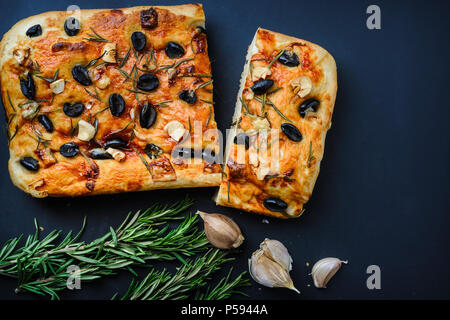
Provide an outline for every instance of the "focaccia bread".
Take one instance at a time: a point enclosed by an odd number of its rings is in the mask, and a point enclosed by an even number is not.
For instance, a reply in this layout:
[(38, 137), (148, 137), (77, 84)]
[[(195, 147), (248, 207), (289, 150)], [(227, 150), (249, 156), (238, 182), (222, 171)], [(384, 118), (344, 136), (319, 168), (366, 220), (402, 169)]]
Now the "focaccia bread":
[(326, 50), (310, 42), (259, 28), (248, 51), (231, 130), (228, 135), (224, 161), (224, 172), (220, 188), (215, 200), (218, 205), (227, 206), (281, 218), (298, 217), (303, 211), (303, 206), (309, 199), (319, 172), (320, 162), (323, 156), (326, 132), (330, 128), (337, 88), (336, 67), (334, 59)]
[(167, 6), (137, 7), (121, 9), (82, 10), (72, 16), (66, 12), (47, 12), (20, 21), (5, 34), (0, 44), (1, 94), (8, 124), (10, 158), (9, 163), (10, 176), (15, 185), (36, 197), (89, 195), (154, 189), (216, 186), (220, 184), (221, 170), (216, 160), (219, 150), (212, 98), (212, 77), (204, 26), (205, 18), (201, 4)]

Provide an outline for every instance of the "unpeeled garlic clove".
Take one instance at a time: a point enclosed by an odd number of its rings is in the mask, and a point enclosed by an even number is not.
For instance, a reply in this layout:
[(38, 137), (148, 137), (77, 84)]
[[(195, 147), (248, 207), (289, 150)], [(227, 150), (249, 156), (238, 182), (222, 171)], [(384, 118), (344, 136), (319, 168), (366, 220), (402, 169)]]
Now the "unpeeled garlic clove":
[(244, 238), (238, 225), (230, 218), (224, 215), (220, 214), (210, 214), (201, 211), (197, 211), (197, 214), (201, 216), (204, 221), (204, 229), (207, 237), (210, 243), (214, 246), (221, 249), (227, 249), (236, 248), (241, 245), (245, 238)]
[(329, 257), (320, 260), (314, 264), (311, 274), (314, 281), (314, 285), (318, 288), (326, 288), (327, 284), (330, 280), (342, 266), (342, 263), (347, 264), (349, 261), (343, 261), (337, 258)]
[(260, 245), (260, 249), (262, 249), (267, 256), (273, 260), (279, 263), (285, 270), (290, 271), (292, 270), (292, 263), (293, 261), (287, 249), (280, 241), (268, 239), (266, 238)]
[(292, 260), (287, 250), (283, 244), (276, 240), (265, 239), (260, 245), (260, 249), (256, 250), (252, 255), (251, 259), (249, 259), (249, 272), (253, 279), (260, 284), (269, 287), (281, 287), (288, 288), (297, 292), (300, 293), (295, 287), (289, 273), (292, 268), (291, 266)]

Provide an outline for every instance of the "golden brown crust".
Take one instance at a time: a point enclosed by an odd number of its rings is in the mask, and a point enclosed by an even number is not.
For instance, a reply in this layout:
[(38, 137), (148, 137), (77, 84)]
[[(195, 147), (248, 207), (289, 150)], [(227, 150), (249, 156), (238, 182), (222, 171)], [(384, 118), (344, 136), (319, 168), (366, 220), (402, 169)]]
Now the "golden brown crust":
[[(21, 20), (7, 32), (0, 43), (0, 79), (2, 100), (9, 121), (10, 145), (9, 170), (13, 184), (36, 197), (87, 195), (168, 188), (214, 186), (220, 183), (220, 165), (210, 164), (201, 159), (191, 160), (182, 160), (172, 157), (172, 151), (177, 147), (212, 149), (219, 154), (218, 142), (202, 138), (205, 130), (217, 130), (212, 105), (204, 101), (212, 101), (212, 83), (196, 90), (197, 101), (192, 105), (180, 100), (179, 93), (185, 89), (195, 89), (212, 79), (197, 74), (212, 75), (207, 49), (206, 35), (199, 32), (198, 26), (204, 26), (205, 17), (201, 4), (187, 5), (162, 7), (158, 6), (117, 9), (81, 10), (80, 18), (81, 30), (76, 36), (68, 36), (64, 30), (64, 22), (70, 15), (65, 12), (48, 12)], [(104, 64), (102, 58), (89, 70), (93, 85), (84, 86), (75, 81), (72, 75), (72, 67), (77, 64), (86, 64), (101, 56), (107, 43), (87, 40), (93, 32), (91, 28), (102, 37), (116, 44), (116, 58), (123, 58), (132, 46), (130, 38), (133, 32), (142, 31), (147, 39), (147, 47), (140, 53), (134, 54), (132, 49), (123, 67), (119, 59), (115, 63)], [(94, 160), (85, 158), (94, 147), (102, 147), (107, 140), (115, 137), (129, 141), (124, 160)], [(32, 72), (36, 88), (35, 100), (40, 104), (38, 113), (31, 119), (26, 119), (20, 106), (28, 101), (20, 89), (20, 77)], [(133, 79), (127, 78), (124, 72), (133, 78), (133, 68), (139, 76), (151, 69), (159, 80), (159, 87), (146, 95), (128, 90), (135, 90)], [(80, 120), (94, 124), (96, 118), (99, 122), (94, 142), (85, 142), (77, 138), (76, 131), (72, 131)], [(139, 113), (147, 98), (157, 111), (156, 122), (148, 129), (140, 128)], [(187, 131), (192, 124), (192, 132), (181, 139), (182, 145), (173, 139), (164, 128), (169, 121), (178, 120)], [(113, 93), (118, 93), (124, 98), (126, 105), (124, 113), (119, 117), (113, 116), (107, 108), (109, 96)], [(147, 30), (141, 26), (140, 12), (151, 8), (158, 13), (158, 25)], [(62, 107), (66, 103), (82, 102), (86, 107), (80, 117), (69, 118), (63, 111)], [(169, 41), (177, 42), (185, 49), (184, 56), (171, 60), (165, 53), (164, 48)], [(73, 158), (63, 157), (59, 152), (60, 145), (69, 142), (76, 142), (82, 152)], [(58, 79), (64, 79), (65, 87), (63, 92), (53, 95), (49, 82), (38, 77), (52, 78), (58, 69)], [(37, 172), (27, 170), (19, 162), (26, 156), (38, 159), (40, 168)], [(145, 146), (151, 142), (164, 150), (158, 159), (150, 159), (145, 153)], [(54, 131), (49, 134), (37, 119), (37, 115), (48, 115), (54, 126)], [(25, 35), (28, 28), (40, 23), (43, 35), (31, 38)], [(23, 50), (28, 57), (21, 63), (13, 56), (14, 50)], [(163, 67), (182, 62), (174, 68)], [(162, 105), (157, 104), (168, 100), (172, 101)], [(99, 99), (94, 98), (96, 89)], [(155, 61), (151, 58), (153, 50)]]
[[(332, 56), (320, 46), (307, 41), (259, 28), (249, 49), (246, 66), (242, 78), (234, 120), (225, 155), (224, 175), (216, 199), (217, 204), (282, 218), (299, 216), (302, 212), (304, 204), (309, 200), (320, 169), (320, 162), (323, 156), (326, 132), (330, 128), (337, 88), (336, 64)], [(281, 88), (274, 93), (266, 95), (266, 99), (274, 104), (281, 114), (269, 104), (262, 107), (263, 96), (255, 96), (250, 88), (255, 82), (264, 78), (273, 80), (275, 85), (270, 89)], [(267, 68), (281, 50), (287, 50), (298, 55), (300, 62), (298, 67), (289, 67), (276, 60), (266, 73)], [(320, 104), (316, 112), (309, 112), (303, 119), (299, 113), (298, 105), (310, 98), (319, 100)], [(298, 142), (290, 140), (280, 129), (282, 123), (291, 123), (302, 133), (302, 140)], [(284, 201), (288, 208), (282, 212), (271, 211), (264, 206), (264, 200), (270, 197), (275, 197)], [(312, 88), (300, 97), (298, 88), (295, 92), (294, 80), (305, 76), (308, 84), (312, 84)], [(241, 144), (233, 144), (233, 140), (237, 133), (246, 133), (249, 138), (250, 146), (248, 150)], [(241, 97), (247, 103), (248, 109), (240, 102)], [(264, 122), (270, 127), (264, 129)]]

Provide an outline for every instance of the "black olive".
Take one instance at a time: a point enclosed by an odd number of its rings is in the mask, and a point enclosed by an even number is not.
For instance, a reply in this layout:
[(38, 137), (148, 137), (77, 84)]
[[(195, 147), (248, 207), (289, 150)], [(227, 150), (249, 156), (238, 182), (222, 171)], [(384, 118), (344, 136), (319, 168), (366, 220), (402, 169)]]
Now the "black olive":
[(140, 51), (144, 49), (146, 45), (146, 38), (145, 34), (139, 31), (135, 32), (132, 33), (131, 39), (133, 46), (136, 51)]
[(281, 129), (284, 134), (291, 140), (297, 142), (302, 140), (302, 135), (298, 128), (293, 125), (289, 123), (284, 123), (281, 125)]
[(94, 159), (99, 160), (113, 159), (113, 156), (104, 150), (100, 148), (94, 148), (96, 149), (92, 149), (89, 153), (90, 158)]
[(239, 133), (239, 134), (235, 136), (233, 142), (238, 145), (245, 145), (245, 149), (249, 149), (250, 143), (250, 141), (249, 136), (244, 133)]
[(187, 159), (194, 158), (195, 154), (195, 150), (193, 149), (181, 147), (182, 148), (177, 148), (173, 149), (172, 153), (172, 157), (176, 158), (180, 158)]
[(304, 101), (299, 105), (298, 110), (298, 111), (302, 118), (304, 118), (309, 111), (316, 112), (320, 103), (317, 99), (311, 98)]
[(71, 103), (64, 103), (63, 107), (63, 111), (67, 116), (72, 117), (77, 117), (81, 115), (83, 113), (84, 109), (84, 105), (81, 103), (69, 104)]
[(255, 82), (253, 86), (251, 88), (255, 95), (262, 95), (265, 93), (273, 86), (274, 82), (274, 81), (270, 79), (265, 79), (267, 80), (262, 79)]
[(159, 147), (154, 144), (147, 144), (145, 148), (145, 152), (148, 156), (151, 159), (155, 159), (159, 157), (159, 155), (163, 153), (163, 150)]
[(291, 67), (295, 67), (299, 65), (300, 63), (298, 55), (295, 52), (291, 51), (285, 50), (278, 60), (281, 64)]
[(113, 139), (109, 139), (104, 145), (104, 148), (107, 149), (111, 147), (112, 148), (126, 148), (128, 144), (127, 142), (119, 138), (111, 138)]
[(197, 98), (197, 97), (194, 91), (192, 90), (182, 90), (179, 95), (179, 98), (184, 101), (190, 104), (194, 104), (196, 102)]
[(282, 200), (278, 198), (274, 197), (268, 197), (270, 198), (266, 198), (263, 203), (266, 208), (271, 211), (278, 212), (284, 212), (287, 208), (288, 207), (286, 203)]
[(41, 35), (42, 34), (42, 30), (41, 25), (37, 24), (31, 27), (26, 31), (26, 35), (29, 37), (36, 37)]
[(185, 53), (185, 51), (183, 47), (177, 43), (173, 42), (168, 42), (165, 48), (165, 52), (168, 57), (172, 59), (175, 59), (180, 57), (184, 55)]
[(72, 74), (74, 79), (81, 84), (85, 86), (88, 86), (92, 84), (92, 79), (91, 81), (90, 76), (88, 70), (85, 66), (81, 65), (75, 65), (72, 69)]
[(59, 150), (61, 155), (62, 155), (65, 157), (70, 157), (68, 158), (75, 157), (79, 152), (79, 148), (77, 144), (73, 142), (62, 144)]
[(140, 126), (145, 129), (147, 129), (151, 127), (154, 123), (156, 119), (157, 113), (157, 112), (153, 105), (149, 103), (147, 103), (141, 108), (140, 113)]
[(204, 33), (202, 34), (206, 34), (206, 30), (205, 28), (201, 26), (197, 26), (196, 29), (199, 34)]
[(31, 74), (29, 72), (26, 77), (27, 78), (21, 78), (20, 81), (20, 87), (22, 92), (25, 97), (31, 100), (34, 100), (36, 92), (35, 85), (34, 81)]
[(44, 127), (47, 132), (52, 133), (54, 129), (53, 123), (52, 122), (49, 118), (48, 116), (41, 114), (43, 115), (39, 115), (37, 119), (38, 119), (38, 122)]
[(204, 161), (210, 164), (218, 163), (219, 162), (217, 158), (214, 150), (209, 149), (206, 149), (202, 150), (202, 157)]
[(158, 13), (152, 8), (151, 8), (147, 10), (142, 10), (140, 15), (141, 21), (141, 27), (145, 29), (152, 29), (156, 27), (158, 23)]
[(141, 75), (138, 80), (137, 83), (137, 88), (144, 91), (150, 91), (154, 90), (158, 87), (159, 83), (159, 81), (157, 77), (152, 74), (148, 73), (144, 73), (146, 74)]
[(24, 157), (24, 158), (20, 160), (20, 164), (25, 168), (28, 170), (33, 171), (38, 171), (40, 166), (38, 161), (35, 159), (31, 157)]
[(120, 94), (114, 93), (109, 96), (109, 106), (111, 114), (116, 117), (120, 117), (123, 113), (125, 110), (125, 102), (123, 98)]
[(71, 17), (67, 18), (64, 24), (64, 29), (67, 35), (72, 36), (73, 36), (77, 35), (80, 30), (80, 24), (79, 20), (74, 17)]

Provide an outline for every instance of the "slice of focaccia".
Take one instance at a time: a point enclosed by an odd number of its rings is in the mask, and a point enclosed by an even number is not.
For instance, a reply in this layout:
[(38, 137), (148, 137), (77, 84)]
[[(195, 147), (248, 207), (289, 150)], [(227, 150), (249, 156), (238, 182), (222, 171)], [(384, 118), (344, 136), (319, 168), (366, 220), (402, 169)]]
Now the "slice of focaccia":
[(121, 9), (82, 10), (71, 15), (66, 12), (48, 12), (22, 20), (5, 34), (0, 44), (0, 73), (1, 93), (8, 123), (10, 157), (9, 168), (11, 179), (16, 186), (36, 197), (88, 195), (167, 188), (218, 186), (221, 178), (220, 164), (215, 163), (219, 150), (218, 140), (214, 134), (217, 129), (212, 102), (212, 77), (204, 26), (205, 20), (202, 5), (137, 7)]
[(330, 127), (337, 89), (336, 66), (333, 58), (326, 50), (310, 42), (259, 28), (249, 47), (232, 125), (228, 136), (224, 160), (224, 172), (219, 191), (216, 197), (216, 204), (269, 215), (281, 218), (298, 217), (303, 211), (303, 206), (309, 199), (319, 172), (320, 162), (323, 155), (326, 132)]

